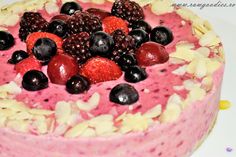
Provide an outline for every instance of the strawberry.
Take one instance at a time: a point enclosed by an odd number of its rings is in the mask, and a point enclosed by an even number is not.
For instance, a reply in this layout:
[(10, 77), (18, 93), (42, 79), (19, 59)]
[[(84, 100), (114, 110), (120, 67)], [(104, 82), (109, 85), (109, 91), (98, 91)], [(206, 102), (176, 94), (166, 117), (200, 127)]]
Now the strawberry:
[(32, 33), (28, 36), (26, 41), (27, 49), (28, 53), (31, 54), (32, 54), (32, 50), (36, 41), (40, 38), (48, 38), (52, 40), (56, 43), (58, 50), (58, 52), (62, 52), (62, 46), (63, 40), (61, 38), (54, 34), (45, 32), (36, 32)]
[(21, 61), (15, 65), (15, 68), (16, 72), (21, 74), (22, 76), (27, 72), (31, 70), (37, 70), (41, 71), (41, 67), (42, 67), (41, 63), (33, 56), (31, 56)]
[(129, 30), (127, 22), (120, 18), (113, 16), (108, 16), (110, 17), (105, 17), (107, 18), (103, 19), (102, 23), (103, 21), (103, 30), (108, 33), (110, 34), (119, 29), (126, 33), (127, 35), (129, 32)]
[(115, 80), (119, 78), (122, 74), (122, 72), (119, 66), (114, 62), (106, 58), (99, 57), (95, 57), (90, 59), (82, 66), (82, 67), (80, 70), (80, 74), (86, 77), (90, 80), (90, 82), (95, 84), (96, 83), (108, 81)]

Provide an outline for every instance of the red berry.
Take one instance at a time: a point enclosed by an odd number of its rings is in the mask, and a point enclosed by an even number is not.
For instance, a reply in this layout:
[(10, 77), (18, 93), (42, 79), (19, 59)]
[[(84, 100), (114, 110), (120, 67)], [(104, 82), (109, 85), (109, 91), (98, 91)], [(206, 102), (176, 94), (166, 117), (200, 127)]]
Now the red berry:
[(41, 63), (33, 56), (31, 56), (21, 61), (15, 65), (15, 68), (16, 72), (21, 74), (22, 76), (27, 72), (31, 70), (37, 70), (41, 71), (41, 67), (42, 67)]
[(122, 74), (122, 72), (119, 66), (114, 62), (106, 58), (99, 57), (95, 57), (90, 59), (83, 65), (83, 66), (80, 71), (81, 75), (82, 75), (88, 78), (91, 82), (92, 83), (96, 83), (108, 81), (119, 79)]
[(64, 14), (60, 14), (55, 16), (51, 19), (51, 21), (56, 20), (61, 20), (65, 22), (65, 24), (70, 17), (69, 15)]
[(62, 42), (63, 42), (61, 38), (54, 34), (49, 33), (45, 32), (34, 32), (36, 33), (31, 33), (27, 38), (26, 42), (27, 48), (28, 53), (31, 54), (32, 54), (32, 50), (36, 41), (40, 38), (48, 38), (52, 40), (56, 43), (58, 50), (58, 52), (62, 52)]
[(98, 17), (102, 20), (107, 17), (112, 15), (110, 14), (112, 13), (107, 12), (107, 11), (96, 8), (90, 8), (85, 11), (90, 12), (88, 13), (92, 14)]
[(167, 62), (169, 59), (169, 55), (164, 46), (160, 44), (153, 42), (146, 42), (138, 49), (136, 53), (136, 57), (137, 61), (140, 66), (151, 66), (157, 64), (161, 64)]
[(126, 33), (127, 35), (129, 32), (129, 30), (127, 22), (120, 18), (113, 16), (108, 16), (110, 17), (105, 17), (107, 18), (103, 19), (103, 27), (104, 31), (110, 34), (119, 29)]
[(55, 56), (54, 56), (51, 60), (48, 65), (47, 73), (49, 78), (51, 82), (56, 84), (65, 85), (68, 80), (73, 76), (77, 74), (78, 74), (79, 69), (77, 64), (74, 58), (71, 57), (67, 55), (63, 54), (59, 54)]

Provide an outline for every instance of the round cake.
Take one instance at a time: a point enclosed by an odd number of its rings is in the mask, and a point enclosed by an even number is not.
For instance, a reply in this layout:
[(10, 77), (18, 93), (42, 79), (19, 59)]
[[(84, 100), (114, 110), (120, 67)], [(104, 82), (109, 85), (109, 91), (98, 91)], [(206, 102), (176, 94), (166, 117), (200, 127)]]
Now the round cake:
[(207, 136), (213, 127), (217, 117), (224, 67), (224, 60), (223, 47), (221, 41), (208, 22), (187, 9), (176, 6), (169, 0), (138, 0), (134, 1), (126, 0), (87, 0), (71, 1), (43, 0), (39, 1), (31, 0), (25, 0), (1, 6), (0, 17), (0, 125), (0, 157), (107, 157), (188, 157), (194, 152)]

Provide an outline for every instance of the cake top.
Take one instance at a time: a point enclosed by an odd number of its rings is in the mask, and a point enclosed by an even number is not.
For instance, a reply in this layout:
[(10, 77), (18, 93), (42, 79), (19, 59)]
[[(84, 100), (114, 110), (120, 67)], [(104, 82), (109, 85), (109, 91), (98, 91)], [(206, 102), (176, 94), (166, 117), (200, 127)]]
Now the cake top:
[(174, 7), (170, 1), (155, 1), (151, 2), (141, 1), (118, 0), (113, 3), (104, 1), (84, 2), (74, 2), (34, 1), (18, 2), (2, 8), (0, 15), (0, 25), (2, 38), (0, 43), (1, 65), (0, 73), (5, 75), (0, 81), (0, 126), (10, 128), (17, 131), (41, 135), (47, 134), (72, 138), (80, 136), (92, 137), (97, 136), (106, 136), (120, 133), (125, 134), (138, 131), (144, 131), (160, 123), (170, 123), (176, 121), (184, 109), (196, 101), (201, 101), (214, 87), (214, 73), (222, 67), (224, 61), (223, 50), (219, 37), (215, 34), (208, 22), (200, 18), (187, 9)]

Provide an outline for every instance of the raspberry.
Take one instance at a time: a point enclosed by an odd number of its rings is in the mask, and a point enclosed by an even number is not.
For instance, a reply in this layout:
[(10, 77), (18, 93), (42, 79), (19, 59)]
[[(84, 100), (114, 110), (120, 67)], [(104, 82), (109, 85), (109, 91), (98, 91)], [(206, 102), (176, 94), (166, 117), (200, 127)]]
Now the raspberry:
[(108, 16), (110, 17), (105, 17), (107, 18), (103, 19), (102, 24), (103, 22), (103, 27), (104, 31), (110, 34), (112, 34), (114, 31), (119, 29), (123, 31), (127, 34), (129, 33), (129, 30), (127, 22), (122, 19), (115, 16)]
[(86, 32), (90, 34), (91, 34), (97, 31), (101, 31), (102, 29), (102, 23), (99, 18), (99, 17), (96, 16), (87, 12), (76, 12), (75, 14), (71, 16), (71, 17), (67, 22), (69, 29), (69, 33), (72, 34), (77, 34), (81, 32)]
[(113, 5), (112, 10), (111, 9), (112, 14), (118, 17), (122, 18), (126, 20), (131, 24), (136, 21), (145, 19), (144, 18), (144, 13), (141, 6), (139, 6), (139, 4), (133, 1), (127, 0), (116, 0)]
[(46, 31), (48, 26), (48, 22), (42, 17), (40, 13), (30, 12), (25, 12), (22, 17), (20, 23), (20, 25), (19, 36), (22, 41), (25, 41), (27, 37), (30, 33), (37, 32), (39, 32)]
[(136, 48), (134, 47), (136, 47), (135, 43), (135, 39), (134, 38), (130, 36), (125, 34), (122, 30), (117, 30), (115, 31), (114, 31), (112, 35), (115, 43), (114, 50), (111, 55), (110, 58), (112, 60), (116, 62), (119, 60), (120, 56), (122, 56), (124, 54), (132, 54), (130, 55), (134, 54)]
[(89, 48), (90, 46), (90, 36), (89, 34), (85, 32), (82, 32), (78, 34), (74, 34), (65, 39), (62, 46), (63, 46), (64, 51), (68, 54), (77, 59), (78, 64), (80, 65), (86, 62), (92, 55), (90, 52)]
[(21, 74), (22, 76), (27, 72), (31, 70), (37, 70), (41, 71), (41, 67), (42, 67), (40, 62), (36, 59), (35, 60), (34, 56), (31, 56), (21, 61), (15, 65), (15, 68), (16, 72)]

